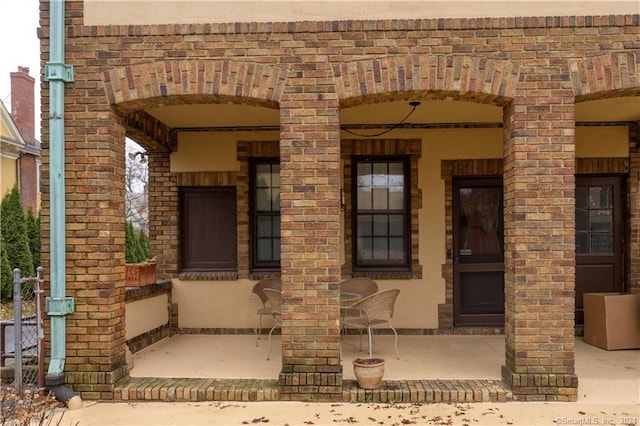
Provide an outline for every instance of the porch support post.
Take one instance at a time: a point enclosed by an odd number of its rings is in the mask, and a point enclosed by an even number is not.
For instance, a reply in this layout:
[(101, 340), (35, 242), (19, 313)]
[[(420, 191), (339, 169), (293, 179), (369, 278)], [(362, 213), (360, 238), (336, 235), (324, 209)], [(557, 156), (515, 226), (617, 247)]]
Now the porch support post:
[(575, 139), (574, 100), (572, 91), (561, 87), (561, 83), (554, 83), (550, 73), (548, 80), (540, 76), (546, 72), (537, 70), (531, 74), (531, 91), (513, 100), (505, 109), (504, 188), (505, 212), (505, 311), (506, 363), (502, 372), (504, 381), (511, 385), (514, 397), (519, 400), (548, 401), (577, 401), (577, 381), (575, 370), (574, 314), (575, 296)]
[(342, 368), (340, 363), (339, 340), (340, 219), (339, 185), (340, 171), (339, 107), (328, 63), (311, 63), (304, 61), (292, 71), (280, 107), (281, 130), (280, 141), (281, 177), (281, 262), (283, 298), (282, 333), (282, 368), (279, 379), (279, 393), (282, 400), (317, 401), (340, 401), (342, 397)]
[[(147, 189), (149, 210), (148, 208), (149, 232), (150, 256), (157, 259), (157, 279), (163, 279), (170, 277), (178, 271), (178, 256), (179, 242), (178, 227), (179, 197), (176, 173), (172, 173), (170, 169), (170, 153), (149, 150), (148, 155), (148, 185)], [(172, 311), (177, 307), (171, 306)]]

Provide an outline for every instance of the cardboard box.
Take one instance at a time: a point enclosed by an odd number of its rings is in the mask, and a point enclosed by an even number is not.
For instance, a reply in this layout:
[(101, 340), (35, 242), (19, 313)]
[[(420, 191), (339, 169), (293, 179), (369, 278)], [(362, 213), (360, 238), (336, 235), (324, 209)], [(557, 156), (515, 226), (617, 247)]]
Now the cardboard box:
[(585, 293), (583, 297), (584, 309), (584, 341), (595, 346), (608, 350), (640, 348), (640, 294), (612, 293)]

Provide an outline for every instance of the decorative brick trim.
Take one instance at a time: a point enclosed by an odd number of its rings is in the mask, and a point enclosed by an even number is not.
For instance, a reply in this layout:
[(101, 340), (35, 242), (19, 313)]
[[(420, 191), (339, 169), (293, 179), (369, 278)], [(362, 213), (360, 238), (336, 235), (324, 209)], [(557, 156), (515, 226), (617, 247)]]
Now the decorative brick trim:
[(145, 378), (129, 378), (119, 383), (114, 392), (115, 399), (125, 401), (141, 400), (148, 401), (190, 401), (194, 402), (203, 401), (279, 401), (278, 385), (276, 380), (197, 379), (167, 379)]
[(138, 300), (146, 299), (162, 294), (167, 294), (171, 295), (172, 284), (170, 280), (163, 280), (152, 284), (139, 287), (126, 288), (125, 295), (125, 299), (127, 303), (132, 302)]
[(114, 390), (117, 382), (128, 376), (128, 365), (123, 365), (109, 372), (67, 372), (65, 375), (65, 381), (71, 386), (74, 391), (78, 392), (83, 399), (92, 400), (114, 400)]
[[(454, 177), (470, 176), (502, 176), (503, 161), (499, 159), (471, 159), (469, 160), (443, 160), (441, 163), (441, 175), (445, 188), (445, 248), (447, 252), (453, 252), (453, 181)], [(453, 259), (446, 259), (442, 267), (442, 275), (445, 281), (445, 302), (438, 305), (438, 328), (443, 329), (454, 328)]]
[[(506, 402), (513, 399), (513, 394), (502, 382), (494, 380), (404, 380), (384, 381), (378, 390), (362, 390), (355, 380), (344, 380), (342, 384), (339, 398), (334, 399), (335, 394), (326, 394), (315, 396), (307, 393), (308, 401), (355, 403), (394, 403), (398, 404), (439, 403)], [(278, 380), (230, 379), (182, 379), (128, 378), (118, 383), (114, 391), (114, 399), (124, 401), (189, 401), (193, 402), (210, 401), (266, 401), (293, 400), (293, 394), (280, 395)], [(306, 382), (306, 377), (301, 379)]]
[(578, 158), (576, 161), (576, 173), (579, 174), (625, 174), (629, 172), (630, 168), (630, 160), (627, 158)]
[(176, 174), (176, 184), (180, 187), (205, 186), (236, 186), (238, 179), (237, 172), (181, 172)]
[(625, 52), (613, 52), (583, 59), (569, 59), (570, 74), (577, 102), (598, 99), (640, 95), (640, 69), (638, 69), (640, 61), (640, 54), (629, 51)]
[(149, 151), (162, 151), (167, 152), (172, 150), (172, 144), (171, 129), (163, 123), (143, 110), (134, 110), (122, 117), (127, 131), (127, 136), (141, 144)]
[(388, 100), (435, 99), (469, 100), (469, 93), (476, 102), (497, 105), (504, 105), (514, 96), (517, 85), (519, 69), (518, 62), (493, 59), (482, 57), (468, 57), (432, 54), (433, 55), (415, 55), (395, 56), (355, 61), (333, 65), (333, 71), (336, 79), (338, 95), (341, 100), (340, 107), (342, 108), (381, 101), (381, 96)]
[(512, 372), (506, 366), (502, 366), (502, 371), (503, 381), (510, 387), (515, 400), (524, 401), (550, 401), (573, 402), (578, 401), (578, 377), (574, 374), (521, 374)]
[(179, 279), (185, 281), (221, 281), (238, 280), (238, 272), (185, 272), (177, 274)]
[(271, 108), (277, 108), (277, 104), (283, 93), (288, 69), (278, 66), (228, 59), (184, 59), (142, 63), (114, 68), (104, 72), (103, 76), (106, 95), (110, 104), (117, 105), (116, 109), (123, 115), (135, 110), (156, 106), (205, 103), (238, 103), (247, 104), (248, 99), (252, 99), (251, 104)]
[(342, 366), (328, 367), (327, 365), (326, 370), (338, 370), (334, 372), (311, 371), (307, 372), (281, 372), (279, 378), (279, 391), (281, 400), (291, 400), (312, 402), (336, 402), (342, 400), (343, 385), (342, 378)]
[(179, 305), (176, 303), (172, 303), (170, 304), (169, 313), (169, 322), (171, 333), (175, 333), (178, 330), (179, 326)]
[[(345, 262), (342, 269), (342, 276), (360, 276), (375, 279), (422, 279), (422, 267), (419, 263), (419, 236), (418, 221), (419, 211), (422, 207), (422, 191), (418, 186), (418, 162), (422, 155), (422, 142), (418, 139), (342, 139), (341, 144), (341, 156), (343, 165), (344, 217), (344, 254)], [(410, 184), (411, 210), (410, 214), (411, 220), (411, 271), (396, 272), (374, 271), (352, 271), (353, 260), (352, 251), (352, 244), (353, 234), (351, 218), (352, 212), (352, 159), (353, 155), (389, 156), (410, 156)]]
[[(175, 330), (176, 334), (197, 335), (251, 335), (255, 333), (255, 330), (252, 328), (208, 328), (179, 328)], [(281, 330), (276, 329), (273, 333), (275, 335), (279, 335)], [(270, 330), (266, 329), (267, 334)], [(260, 331), (264, 333), (264, 329)]]
[[(78, 10), (74, 15), (78, 21), (75, 25), (68, 25), (69, 37), (92, 37), (156, 36), (207, 34), (266, 34), (281, 33), (285, 34), (300, 33), (331, 33), (371, 31), (380, 32), (396, 30), (401, 31), (484, 30), (507, 29), (557, 28), (577, 27), (584, 28), (638, 26), (640, 22), (640, 15), (606, 15), (539, 17), (462, 18), (414, 19), (377, 20), (364, 21), (360, 20), (328, 21), (267, 22), (186, 24), (177, 25), (173, 24), (105, 26), (87, 26), (82, 23), (82, 11)], [(39, 38), (45, 37), (47, 25), (42, 24), (39, 33)]]
[(506, 402), (512, 400), (512, 393), (500, 381), (486, 380), (412, 380), (384, 381), (380, 388), (373, 390), (365, 390), (360, 388), (355, 380), (344, 381), (343, 401), (353, 403), (450, 403), (473, 402)]
[(169, 323), (161, 326), (135, 337), (126, 341), (128, 347), (132, 354), (134, 354), (147, 347), (171, 335), (171, 331)]

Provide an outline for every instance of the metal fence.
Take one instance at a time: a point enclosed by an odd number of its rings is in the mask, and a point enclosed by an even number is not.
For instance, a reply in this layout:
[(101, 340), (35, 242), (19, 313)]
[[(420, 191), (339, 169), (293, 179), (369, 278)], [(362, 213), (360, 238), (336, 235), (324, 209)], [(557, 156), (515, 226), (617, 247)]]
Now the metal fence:
[(13, 319), (0, 321), (0, 367), (10, 366), (13, 362), (14, 371), (13, 384), (18, 394), (22, 393), (25, 386), (44, 388), (44, 374), (43, 341), (44, 335), (42, 323), (43, 301), (42, 279), (43, 269), (39, 266), (36, 277), (21, 277), (20, 269), (13, 269), (13, 298), (14, 306)]

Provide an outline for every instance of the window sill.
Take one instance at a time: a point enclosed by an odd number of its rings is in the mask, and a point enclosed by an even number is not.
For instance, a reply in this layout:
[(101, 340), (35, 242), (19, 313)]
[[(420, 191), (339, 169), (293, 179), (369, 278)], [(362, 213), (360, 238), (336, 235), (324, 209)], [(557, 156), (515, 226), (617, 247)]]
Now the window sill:
[(183, 272), (178, 275), (178, 279), (185, 281), (221, 281), (236, 280), (238, 279), (238, 275), (237, 271), (225, 271), (221, 272)]
[(354, 270), (351, 274), (352, 277), (361, 277), (373, 279), (406, 279), (406, 280), (415, 278), (414, 274), (410, 271), (358, 271)]

